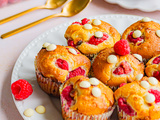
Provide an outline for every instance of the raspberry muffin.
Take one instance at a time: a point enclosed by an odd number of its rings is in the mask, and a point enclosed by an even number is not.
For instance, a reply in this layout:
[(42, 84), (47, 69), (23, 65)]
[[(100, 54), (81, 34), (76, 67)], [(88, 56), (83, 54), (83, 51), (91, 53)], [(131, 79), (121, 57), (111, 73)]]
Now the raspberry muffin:
[(152, 76), (156, 78), (160, 81), (160, 54), (152, 58), (147, 62), (145, 70), (146, 75), (150, 77)]
[(108, 48), (100, 52), (95, 59), (92, 66), (94, 76), (107, 85), (114, 89), (115, 89), (122, 83), (132, 82), (138, 74), (144, 74), (144, 65), (142, 61), (142, 57), (140, 55), (136, 54), (133, 55), (129, 54), (129, 45), (127, 41), (125, 40), (120, 40), (115, 44), (114, 48)]
[(111, 115), (115, 107), (114, 106), (114, 101), (113, 92), (110, 88), (106, 86), (97, 79), (95, 78), (89, 78), (82, 76), (77, 76), (71, 78), (65, 83), (60, 87), (60, 95), (61, 99), (62, 113), (64, 120), (108, 120)]
[(151, 21), (151, 19), (147, 17), (146, 17), (141, 20), (140, 20), (133, 24), (125, 30), (123, 34), (122, 35), (122, 39), (124, 39), (128, 40), (131, 50), (131, 51), (134, 55), (134, 53), (140, 54), (143, 58), (148, 59), (149, 59), (158, 54), (160, 54), (160, 24), (153, 21)]
[(88, 73), (91, 65), (90, 61), (86, 56), (82, 55), (79, 51), (74, 48), (70, 46), (64, 46), (56, 45), (48, 43), (44, 43), (42, 48), (37, 55), (35, 61), (35, 67), (37, 79), (38, 83), (40, 86), (46, 93), (51, 94), (55, 96), (59, 96), (59, 86), (67, 80), (72, 77), (79, 75), (87, 76)]
[(94, 57), (94, 55), (98, 53), (102, 50), (106, 48), (110, 48), (114, 46), (114, 45), (120, 38), (121, 37), (118, 31), (112, 26), (108, 23), (101, 20), (95, 19), (89, 19), (85, 18), (79, 22), (75, 22), (70, 25), (67, 29), (64, 36), (67, 40), (69, 46), (71, 46), (75, 47), (81, 52), (90, 58)]
[(160, 119), (160, 84), (156, 78), (152, 77), (144, 77), (141, 75), (139, 75), (135, 78), (137, 78), (134, 82), (124, 85), (116, 90), (114, 94), (117, 104), (119, 120), (156, 120)]

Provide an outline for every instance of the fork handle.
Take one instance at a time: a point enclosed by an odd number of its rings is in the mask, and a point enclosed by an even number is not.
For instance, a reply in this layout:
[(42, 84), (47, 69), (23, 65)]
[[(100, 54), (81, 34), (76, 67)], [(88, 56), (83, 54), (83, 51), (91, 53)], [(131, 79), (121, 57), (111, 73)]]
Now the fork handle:
[(59, 13), (58, 14), (54, 14), (47, 17), (41, 19), (34, 22), (21, 27), (11, 31), (2, 35), (1, 36), (2, 39), (9, 37), (23, 31), (30, 28), (43, 22), (50, 19), (55, 17), (59, 17), (64, 16), (63, 14)]
[(38, 7), (34, 7), (30, 9), (24, 11), (14, 15), (4, 19), (0, 20), (0, 25), (15, 19), (28, 13), (38, 9), (44, 8), (44, 6), (36, 6)]

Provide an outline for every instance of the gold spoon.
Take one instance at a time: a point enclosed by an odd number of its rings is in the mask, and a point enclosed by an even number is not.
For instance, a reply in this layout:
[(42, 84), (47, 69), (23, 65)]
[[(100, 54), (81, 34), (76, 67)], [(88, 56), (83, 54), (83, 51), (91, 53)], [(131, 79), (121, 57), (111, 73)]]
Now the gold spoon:
[(23, 31), (36, 25), (52, 18), (57, 17), (70, 17), (75, 15), (82, 11), (92, 0), (73, 0), (69, 2), (68, 2), (63, 8), (61, 12), (61, 13), (51, 15), (47, 17), (41, 19), (32, 23), (26, 25), (11, 31), (2, 35), (1, 36), (2, 39), (6, 38), (18, 33)]
[(39, 9), (54, 9), (59, 7), (63, 5), (67, 0), (47, 0), (47, 3), (46, 1), (45, 5), (35, 7), (22, 12), (9, 17), (4, 19), (0, 20), (0, 25), (10, 21), (19, 17), (33, 11)]

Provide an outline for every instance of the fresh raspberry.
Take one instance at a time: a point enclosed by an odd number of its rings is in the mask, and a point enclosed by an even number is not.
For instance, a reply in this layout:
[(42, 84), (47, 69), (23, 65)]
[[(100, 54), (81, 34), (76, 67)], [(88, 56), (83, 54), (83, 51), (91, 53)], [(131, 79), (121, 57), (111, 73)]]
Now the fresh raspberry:
[(90, 44), (97, 45), (108, 39), (109, 36), (107, 34), (103, 33), (103, 37), (102, 38), (98, 38), (94, 36), (91, 37), (88, 43)]
[(77, 22), (73, 22), (72, 25), (74, 24), (81, 25), (82, 25), (82, 23), (75, 21)]
[(153, 73), (153, 77), (157, 78), (160, 82), (160, 72), (158, 71), (154, 71)]
[(127, 84), (128, 83), (121, 83), (119, 87), (121, 87)]
[(126, 62), (123, 62), (112, 72), (117, 75), (127, 74), (131, 72), (131, 69), (128, 63), (125, 61)]
[(137, 115), (136, 114), (132, 108), (130, 107), (132, 106), (129, 106), (124, 98), (119, 98), (118, 101), (118, 105), (120, 109), (121, 110), (122, 110), (127, 114), (131, 116)]
[(91, 20), (89, 19), (85, 18), (80, 21), (82, 21), (82, 25), (86, 24)]
[(151, 88), (148, 92), (154, 95), (155, 97), (155, 103), (159, 103), (160, 101), (160, 91), (152, 89)]
[(8, 0), (0, 0), (0, 7), (4, 6), (8, 4)]
[[(143, 37), (142, 36), (137, 38), (133, 38), (133, 32), (132, 32), (128, 35), (128, 39), (129, 41), (134, 43), (135, 45), (137, 42), (141, 42), (143, 39)], [(142, 43), (137, 44), (140, 45)]]
[(120, 41), (116, 42), (114, 46), (114, 50), (117, 54), (122, 55), (126, 55), (130, 53), (130, 48), (129, 44), (127, 40), (121, 39)]
[(73, 40), (68, 40), (68, 46), (76, 47), (76, 45), (75, 45)]
[(8, 0), (9, 3), (15, 3), (20, 1), (22, 0)]
[(156, 57), (153, 61), (153, 64), (159, 64), (160, 62), (160, 56)]
[(67, 81), (68, 79), (79, 75), (83, 75), (84, 77), (85, 73), (85, 70), (80, 67), (70, 72), (69, 73), (69, 78), (68, 76)]
[(27, 98), (32, 94), (33, 90), (31, 84), (27, 81), (23, 79), (19, 79), (19, 80), (13, 83), (12, 83), (11, 87), (12, 93), (14, 96), (16, 100), (22, 100)]
[(67, 62), (66, 61), (61, 59), (57, 59), (55, 64), (57, 64), (59, 68), (60, 67), (61, 69), (68, 70), (69, 70), (69, 66)]

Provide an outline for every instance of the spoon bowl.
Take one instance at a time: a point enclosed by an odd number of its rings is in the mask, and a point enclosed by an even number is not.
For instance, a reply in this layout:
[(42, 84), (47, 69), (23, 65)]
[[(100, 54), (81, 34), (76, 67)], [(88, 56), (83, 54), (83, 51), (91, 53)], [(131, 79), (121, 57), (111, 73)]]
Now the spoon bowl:
[(41, 7), (44, 9), (54, 9), (59, 7), (63, 5), (67, 0), (47, 0), (44, 6), (38, 6)]

